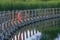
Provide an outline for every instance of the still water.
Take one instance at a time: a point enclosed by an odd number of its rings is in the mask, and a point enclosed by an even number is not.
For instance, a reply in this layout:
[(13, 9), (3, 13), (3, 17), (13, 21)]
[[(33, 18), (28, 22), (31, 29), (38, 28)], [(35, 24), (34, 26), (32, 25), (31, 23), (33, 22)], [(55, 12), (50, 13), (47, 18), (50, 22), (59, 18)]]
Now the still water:
[(18, 31), (14, 34), (10, 40), (60, 40), (60, 19), (53, 19), (55, 20), (50, 20), (39, 22), (38, 22), (34, 24), (32, 24), (28, 26), (22, 27), (24, 28), (19, 29), (19, 31)]

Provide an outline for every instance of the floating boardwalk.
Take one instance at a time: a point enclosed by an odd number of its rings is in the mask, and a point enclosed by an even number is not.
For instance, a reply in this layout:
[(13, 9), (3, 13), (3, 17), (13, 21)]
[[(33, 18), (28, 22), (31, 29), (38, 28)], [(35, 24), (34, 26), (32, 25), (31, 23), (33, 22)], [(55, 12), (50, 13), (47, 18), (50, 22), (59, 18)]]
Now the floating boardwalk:
[(51, 19), (55, 19), (60, 18), (60, 8), (46, 8), (44, 9), (39, 9), (25, 10), (21, 10), (13, 11), (15, 10), (11, 11), (0, 11), (0, 31), (1, 35), (0, 33), (1, 37), (0, 36), (1, 40), (9, 40), (10, 37), (11, 39), (11, 37), (17, 30), (26, 26), (37, 22), (46, 21)]

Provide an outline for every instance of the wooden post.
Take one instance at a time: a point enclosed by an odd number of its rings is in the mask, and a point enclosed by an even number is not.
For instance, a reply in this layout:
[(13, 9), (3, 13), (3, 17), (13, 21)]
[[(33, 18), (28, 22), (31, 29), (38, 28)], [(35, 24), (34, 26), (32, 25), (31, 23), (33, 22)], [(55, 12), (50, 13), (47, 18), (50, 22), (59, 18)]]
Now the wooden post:
[(49, 8), (49, 15), (52, 15), (52, 10), (53, 9)]
[(35, 18), (36, 16), (36, 9), (34, 10), (35, 14)]
[(31, 10), (32, 12), (32, 19), (33, 17), (34, 13), (33, 15), (33, 10)]
[(4, 23), (2, 23), (2, 29), (4, 32)]
[(12, 25), (14, 25), (14, 9), (12, 12)]
[(28, 20), (30, 20), (30, 10), (28, 10)]
[(53, 12), (53, 16), (55, 13), (54, 12), (54, 8), (52, 8)]
[(8, 20), (8, 25), (10, 28), (10, 20)]
[(45, 9), (43, 9), (43, 17), (45, 17)]
[(8, 24), (7, 20), (5, 25), (6, 29), (8, 28)]
[(27, 13), (26, 9), (24, 12), (25, 12), (24, 18), (25, 16), (24, 20), (26, 21), (27, 19), (27, 15), (28, 17)]

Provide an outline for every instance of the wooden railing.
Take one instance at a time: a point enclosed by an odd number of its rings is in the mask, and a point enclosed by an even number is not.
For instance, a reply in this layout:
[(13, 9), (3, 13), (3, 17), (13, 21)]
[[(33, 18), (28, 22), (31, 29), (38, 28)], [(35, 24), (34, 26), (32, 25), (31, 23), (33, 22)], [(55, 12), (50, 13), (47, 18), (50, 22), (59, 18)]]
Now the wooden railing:
[[(46, 17), (50, 17), (51, 15), (55, 16), (54, 15), (60, 14), (60, 8), (46, 8), (44, 9), (37, 9), (25, 10), (18, 10), (6, 11), (0, 11), (0, 30), (2, 31), (6, 30), (10, 27), (16, 25), (18, 22), (17, 17), (18, 19), (18, 11), (21, 15), (21, 22), (19, 22), (19, 23), (29, 20), (27, 21), (35, 19), (39, 17), (41, 18)], [(12, 17), (13, 17), (13, 18), (12, 19)]]

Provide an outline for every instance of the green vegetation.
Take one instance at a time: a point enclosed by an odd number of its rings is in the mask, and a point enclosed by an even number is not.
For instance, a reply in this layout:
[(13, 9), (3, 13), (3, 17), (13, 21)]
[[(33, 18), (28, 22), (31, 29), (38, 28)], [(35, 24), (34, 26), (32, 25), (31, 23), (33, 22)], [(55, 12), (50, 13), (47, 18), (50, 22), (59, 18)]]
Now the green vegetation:
[(33, 8), (31, 9), (40, 8), (54, 8), (52, 7), (57, 8), (55, 7), (59, 8), (60, 6), (60, 1), (58, 0), (52, 0), (54, 1), (48, 0), (0, 0), (0, 10), (15, 10), (19, 9), (17, 10), (24, 9), (29, 9)]

